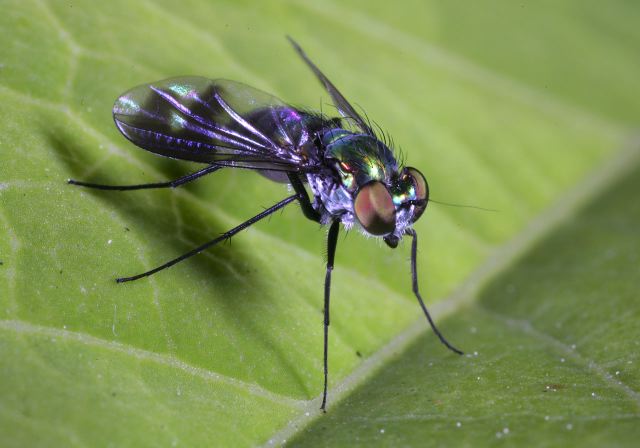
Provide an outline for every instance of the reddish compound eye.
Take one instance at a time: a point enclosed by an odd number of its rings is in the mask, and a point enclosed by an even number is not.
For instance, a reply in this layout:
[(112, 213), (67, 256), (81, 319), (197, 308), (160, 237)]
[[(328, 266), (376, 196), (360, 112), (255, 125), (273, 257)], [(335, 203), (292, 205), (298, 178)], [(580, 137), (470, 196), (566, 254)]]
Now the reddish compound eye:
[(407, 174), (412, 178), (414, 184), (416, 196), (416, 200), (421, 201), (425, 201), (421, 204), (415, 206), (414, 210), (414, 214), (412, 220), (413, 223), (422, 215), (426, 208), (429, 197), (429, 191), (428, 184), (425, 178), (422, 173), (418, 170), (412, 167), (407, 167), (406, 170)]
[(396, 216), (395, 217), (396, 210), (391, 195), (384, 184), (378, 181), (372, 181), (361, 187), (356, 195), (354, 203), (354, 210), (357, 220), (368, 233), (378, 236), (390, 234), (395, 230)]

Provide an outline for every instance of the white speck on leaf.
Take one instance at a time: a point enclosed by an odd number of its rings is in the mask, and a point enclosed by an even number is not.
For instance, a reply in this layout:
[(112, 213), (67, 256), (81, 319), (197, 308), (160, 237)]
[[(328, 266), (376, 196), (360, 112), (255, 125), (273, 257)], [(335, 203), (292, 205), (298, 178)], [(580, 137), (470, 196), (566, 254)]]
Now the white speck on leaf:
[(116, 330), (115, 330), (117, 314), (117, 304), (114, 304), (114, 311), (112, 327), (112, 332), (114, 336), (117, 336)]

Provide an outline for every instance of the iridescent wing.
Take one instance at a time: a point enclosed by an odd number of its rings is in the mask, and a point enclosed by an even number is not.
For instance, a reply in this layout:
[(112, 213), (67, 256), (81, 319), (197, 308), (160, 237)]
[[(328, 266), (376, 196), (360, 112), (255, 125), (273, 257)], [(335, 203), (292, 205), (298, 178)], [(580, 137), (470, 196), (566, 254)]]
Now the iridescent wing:
[(288, 35), (287, 38), (299, 55), (313, 72), (329, 94), (330, 95), (335, 106), (343, 117), (360, 129), (365, 133), (369, 135), (376, 136), (369, 125), (355, 110), (339, 91), (309, 58), (299, 45)]
[[(297, 126), (282, 124), (289, 112), (302, 114), (273, 96), (243, 84), (227, 80), (213, 80), (201, 77), (178, 77), (135, 87), (118, 98), (113, 108), (113, 117), (118, 128), (127, 139), (144, 149), (166, 157), (226, 166), (279, 171), (303, 171), (305, 167), (296, 150), (305, 134), (298, 119)], [(254, 124), (250, 116), (261, 116), (260, 124)]]

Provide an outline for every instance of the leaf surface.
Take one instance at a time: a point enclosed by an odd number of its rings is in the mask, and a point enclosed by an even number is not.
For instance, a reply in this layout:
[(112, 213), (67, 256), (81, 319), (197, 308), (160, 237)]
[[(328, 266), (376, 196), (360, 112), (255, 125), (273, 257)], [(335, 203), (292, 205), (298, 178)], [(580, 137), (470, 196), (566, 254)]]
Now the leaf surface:
[[(434, 199), (500, 210), (488, 213), (433, 204), (416, 227), (420, 237), (419, 271), (423, 292), (431, 305), (442, 300), (564, 192), (616, 155), (632, 134), (638, 109), (628, 93), (629, 80), (639, 79), (638, 61), (626, 55), (637, 46), (636, 9), (612, 2), (604, 15), (596, 5), (579, 9), (532, 4), (525, 15), (512, 8), (500, 16), (480, 15), (480, 21), (467, 24), (449, 2), (422, 2), (400, 10), (357, 2), (182, 2), (66, 1), (6, 1), (0, 21), (0, 328), (0, 431), (7, 446), (254, 445), (268, 441), (313, 407), (322, 385), (322, 287), (325, 231), (305, 220), (295, 205), (219, 247), (147, 279), (118, 286), (112, 279), (145, 271), (183, 253), (243, 221), (286, 196), (287, 189), (250, 172), (225, 170), (174, 191), (98, 192), (67, 186), (67, 178), (114, 184), (156, 182), (178, 177), (199, 167), (156, 157), (129, 144), (117, 131), (110, 116), (114, 99), (134, 85), (189, 74), (238, 80), (272, 93), (293, 104), (331, 111), (319, 86), (283, 38), (290, 33), (347, 97), (392, 135), (408, 162), (427, 175)], [(354, 233), (340, 239), (333, 282), (331, 340), (331, 387), (339, 390), (343, 380), (422, 317), (411, 293), (407, 244), (394, 251)], [(444, 329), (451, 340), (462, 344), (473, 312), (456, 309)], [(519, 333), (504, 323), (489, 331), (492, 316), (483, 314), (482, 334), (496, 353), (508, 353), (499, 331)], [(468, 374), (485, 357), (457, 360), (456, 375)], [(454, 363), (439, 346), (423, 354)], [(486, 4), (493, 11), (506, 6), (497, 0)], [(617, 20), (619, 34), (608, 33)], [(548, 32), (535, 34), (541, 22)], [(588, 47), (589, 59), (579, 56)]]

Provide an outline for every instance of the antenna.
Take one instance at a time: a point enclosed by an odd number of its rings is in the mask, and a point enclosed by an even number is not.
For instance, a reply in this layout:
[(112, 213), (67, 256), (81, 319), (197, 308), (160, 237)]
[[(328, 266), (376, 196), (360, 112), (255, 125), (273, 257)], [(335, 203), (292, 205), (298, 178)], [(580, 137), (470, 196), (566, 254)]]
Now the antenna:
[(461, 208), (469, 208), (490, 212), (499, 212), (499, 210), (470, 205), (461, 204), (457, 204), (439, 201), (433, 199), (429, 199), (429, 202), (432, 202), (437, 204)]

